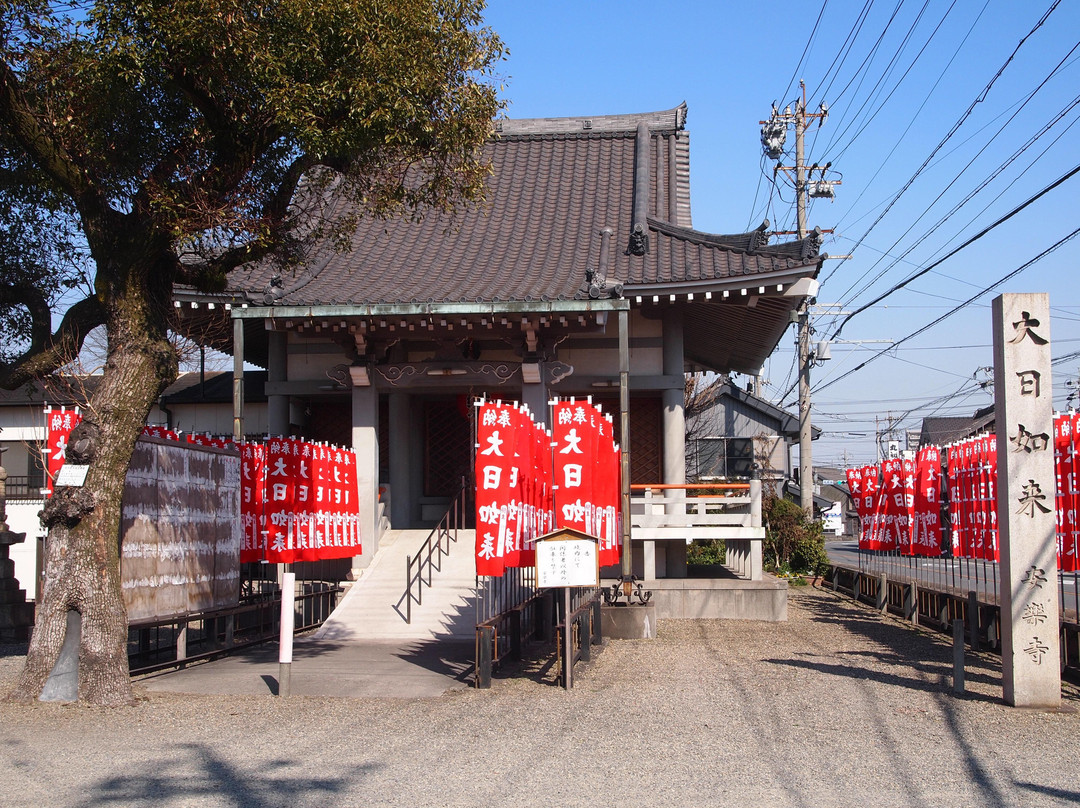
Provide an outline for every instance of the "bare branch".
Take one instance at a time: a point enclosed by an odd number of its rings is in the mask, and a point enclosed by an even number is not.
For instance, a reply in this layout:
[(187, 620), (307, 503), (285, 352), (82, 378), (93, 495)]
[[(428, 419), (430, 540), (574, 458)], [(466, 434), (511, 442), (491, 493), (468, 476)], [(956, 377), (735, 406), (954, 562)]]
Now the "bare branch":
[(105, 311), (96, 297), (89, 296), (70, 307), (56, 331), (50, 334), (42, 331), (40, 323), (35, 319), (33, 339), (29, 348), (20, 356), (11, 362), (0, 364), (0, 388), (12, 389), (33, 379), (40, 378), (70, 362), (79, 352), (88, 334), (96, 327), (105, 323)]

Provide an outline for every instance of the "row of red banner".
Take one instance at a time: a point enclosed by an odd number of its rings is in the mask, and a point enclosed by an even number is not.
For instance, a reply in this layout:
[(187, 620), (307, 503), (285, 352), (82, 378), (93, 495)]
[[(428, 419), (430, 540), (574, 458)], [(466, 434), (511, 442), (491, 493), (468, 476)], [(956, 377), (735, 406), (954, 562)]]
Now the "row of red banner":
[[(243, 536), (240, 557), (241, 563), (288, 563), (350, 557), (362, 552), (355, 454), (351, 450), (290, 438), (269, 439), (264, 442), (243, 442), (238, 445), (229, 439), (185, 433), (182, 442), (221, 448), (238, 447), (241, 466), (241, 517)], [(47, 409), (46, 413), (48, 490), (51, 496), (53, 481), (62, 466), (70, 432), (83, 418), (77, 410)], [(143, 435), (181, 442), (179, 433), (159, 426), (148, 426), (143, 429)]]
[(952, 550), (953, 556), (998, 561), (999, 557), (996, 496), (997, 480), (997, 455), (996, 438), (992, 435), (983, 435), (964, 440), (947, 447), (946, 476), (949, 496)]
[[(892, 460), (847, 471), (848, 485), (861, 520), (860, 549), (899, 552), (903, 555), (937, 556), (942, 553), (941, 493), (943, 481), (949, 504), (951, 555), (994, 561), (1000, 560), (996, 495), (998, 467), (996, 436), (987, 434), (967, 439), (947, 446), (943, 454), (936, 446), (921, 449), (915, 460)], [(1056, 481), (1057, 556), (1061, 571), (1080, 571), (1080, 413), (1064, 413), (1054, 416), (1053, 441)], [(1050, 442), (1046, 435), (1034, 435), (1031, 439)]]
[(1054, 450), (1056, 475), (1056, 493), (1055, 497), (1059, 569), (1066, 572), (1080, 570), (1080, 486), (1077, 481), (1080, 476), (1080, 413), (1066, 413), (1054, 417)]
[(860, 519), (860, 549), (901, 552), (906, 555), (936, 556), (941, 554), (940, 473), (940, 459), (937, 447), (927, 447), (919, 452), (915, 460), (887, 460), (880, 464), (847, 470), (848, 487)]
[(618, 564), (620, 548), (620, 455), (613, 438), (612, 421), (590, 402), (570, 400), (553, 403), (551, 433), (534, 421), (526, 407), (515, 403), (480, 401), (478, 405), (476, 460), (476, 562), (478, 575), (501, 576), (507, 567), (526, 567), (535, 565), (534, 540), (559, 527), (573, 528), (597, 538), (600, 566)]

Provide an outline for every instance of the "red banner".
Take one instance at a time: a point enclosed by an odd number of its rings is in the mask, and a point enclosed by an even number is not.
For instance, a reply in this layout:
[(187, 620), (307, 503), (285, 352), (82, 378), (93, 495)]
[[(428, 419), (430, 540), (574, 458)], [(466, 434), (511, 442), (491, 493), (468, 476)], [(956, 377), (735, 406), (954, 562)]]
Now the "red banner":
[(879, 482), (880, 470), (879, 465), (869, 465), (863, 467), (860, 471), (863, 507), (861, 513), (860, 549), (872, 550), (876, 551), (887, 549), (883, 540), (883, 515), (881, 511), (882, 505)]
[(910, 512), (914, 505), (913, 488), (913, 479), (906, 485), (904, 461), (897, 459), (891, 459), (882, 462), (882, 479), (880, 493), (879, 517), (881, 526), (879, 541), (883, 550), (899, 550), (904, 554), (910, 553), (911, 538), (910, 533)]
[(612, 423), (590, 402), (555, 402), (552, 415), (555, 426), (550, 434), (533, 421), (526, 407), (504, 402), (479, 402), (475, 467), (476, 489), (476, 562), (478, 575), (501, 576), (506, 568), (535, 565), (534, 541), (557, 527), (572, 527), (598, 538), (600, 565), (619, 563), (619, 503), (621, 494), (618, 452), (612, 441)]
[(78, 410), (54, 409), (47, 407), (45, 411), (46, 419), (46, 461), (47, 475), (46, 482), (47, 496), (51, 496), (53, 489), (53, 482), (65, 461), (65, 454), (70, 433), (78, 423), (83, 419)]
[(1059, 570), (1067, 572), (1076, 571), (1080, 568), (1077, 557), (1078, 545), (1077, 539), (1080, 502), (1078, 498), (1077, 473), (1077, 440), (1078, 416), (1074, 412), (1054, 416), (1054, 448), (1056, 479), (1057, 484), (1055, 501), (1057, 525), (1056, 537)]
[(942, 536), (940, 495), (941, 491), (941, 458), (939, 449), (935, 446), (927, 446), (917, 452), (915, 464), (915, 495), (914, 500), (912, 554), (934, 557), (942, 555), (941, 540)]
[(241, 563), (256, 563), (266, 560), (266, 516), (264, 506), (265, 448), (262, 444), (246, 442), (240, 445), (241, 461), (241, 502), (242, 542), (240, 556)]
[(1074, 574), (1080, 567), (1080, 453), (1077, 446), (1080, 441), (1080, 413), (1070, 413), (1062, 417), (1068, 419), (1071, 437), (1065, 461), (1065, 470), (1068, 475), (1068, 485), (1066, 489), (1069, 499), (1069, 509), (1072, 518), (1067, 522), (1068, 528), (1061, 552), (1058, 556), (1058, 568)]
[(556, 494), (557, 526), (577, 529), (599, 540), (600, 566), (616, 565), (619, 560), (620, 532), (620, 457), (612, 439), (613, 429), (611, 421), (590, 401), (571, 400), (555, 402), (553, 406), (552, 452)]
[(162, 425), (152, 425), (143, 427), (142, 435), (152, 437), (168, 440), (176, 441), (180, 440), (178, 433)]
[(477, 447), (475, 463), (476, 493), (476, 553), (477, 575), (501, 576), (506, 566), (515, 566), (518, 559), (513, 539), (517, 526), (516, 514), (511, 506), (517, 500), (519, 472), (513, 461), (519, 421), (515, 407), (501, 402), (484, 402), (480, 407), (477, 426)]

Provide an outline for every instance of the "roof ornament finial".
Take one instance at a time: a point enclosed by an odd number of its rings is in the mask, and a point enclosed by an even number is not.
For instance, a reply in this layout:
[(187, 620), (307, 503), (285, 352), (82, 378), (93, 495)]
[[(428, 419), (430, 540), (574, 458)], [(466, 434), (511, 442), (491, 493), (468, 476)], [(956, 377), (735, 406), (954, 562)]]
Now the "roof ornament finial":
[(818, 254), (823, 241), (823, 232), (820, 227), (815, 227), (806, 237), (803, 241), (801, 255), (801, 259), (805, 261)]
[(284, 285), (283, 280), (280, 274), (275, 273), (271, 277), (267, 285), (264, 289), (263, 299), (265, 304), (271, 305), (284, 296)]
[(768, 229), (770, 226), (770, 220), (766, 218), (758, 228), (753, 232), (747, 249), (748, 253), (753, 254), (760, 248), (768, 245), (769, 236)]
[(649, 251), (649, 238), (645, 227), (642, 223), (638, 222), (634, 226), (629, 238), (627, 253), (631, 255), (639, 256), (643, 256)]
[(623, 294), (623, 285), (618, 282), (608, 287), (607, 272), (609, 265), (611, 240), (614, 233), (613, 228), (605, 227), (600, 230), (601, 240), (600, 255), (597, 269), (587, 268), (585, 272), (585, 277), (589, 299), (612, 298), (621, 298)]

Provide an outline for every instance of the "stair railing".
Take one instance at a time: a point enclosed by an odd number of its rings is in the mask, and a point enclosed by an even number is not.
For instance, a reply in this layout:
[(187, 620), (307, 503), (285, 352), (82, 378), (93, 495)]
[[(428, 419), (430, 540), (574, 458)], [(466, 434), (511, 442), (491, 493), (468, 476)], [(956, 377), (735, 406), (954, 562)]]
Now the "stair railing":
[(411, 624), (412, 604), (422, 605), (423, 586), (431, 587), (434, 572), (441, 572), (443, 556), (448, 554), (452, 543), (457, 543), (458, 534), (464, 527), (465, 501), (465, 481), (463, 477), (460, 489), (452, 498), (447, 511), (421, 545), (415, 554), (407, 556), (406, 590), (405, 594), (406, 608), (406, 623)]

